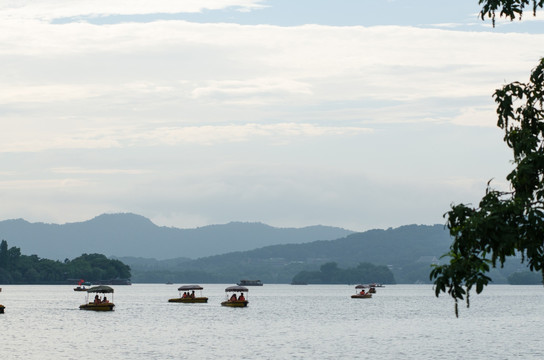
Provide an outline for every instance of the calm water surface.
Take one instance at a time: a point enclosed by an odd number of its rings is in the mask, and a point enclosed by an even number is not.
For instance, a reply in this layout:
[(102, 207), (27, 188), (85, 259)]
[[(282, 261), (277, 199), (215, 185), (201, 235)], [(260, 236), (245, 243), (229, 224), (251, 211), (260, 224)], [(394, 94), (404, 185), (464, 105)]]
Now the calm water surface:
[(72, 291), (73, 286), (31, 286), (1, 285), (0, 303), (6, 306), (6, 313), (0, 316), (0, 359), (223, 359), (333, 359), (353, 357), (371, 357), (378, 359), (544, 359), (544, 288), (540, 286), (519, 286), (497, 285), (488, 287), (483, 294), (472, 296), (470, 309), (460, 306), (460, 319), (455, 318), (452, 300), (444, 296), (436, 298), (430, 285), (394, 285), (378, 288), (372, 299), (350, 299), (355, 287), (343, 285), (317, 285), (299, 286), (266, 284), (262, 287), (250, 287), (248, 308), (226, 308), (219, 305), (225, 298), (224, 288), (230, 285), (204, 284), (203, 295), (209, 297), (208, 304), (190, 304), (168, 303), (169, 298), (178, 297), (178, 285), (137, 284), (130, 286), (115, 286), (115, 311), (102, 313), (78, 310), (78, 306), (85, 302), (85, 293)]

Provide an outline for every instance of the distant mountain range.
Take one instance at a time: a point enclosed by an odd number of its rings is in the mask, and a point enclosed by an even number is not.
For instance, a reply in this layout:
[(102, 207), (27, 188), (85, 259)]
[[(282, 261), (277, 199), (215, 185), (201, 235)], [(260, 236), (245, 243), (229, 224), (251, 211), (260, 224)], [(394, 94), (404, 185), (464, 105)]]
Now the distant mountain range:
[(288, 244), (268, 246), (253, 250), (241, 252), (234, 252), (192, 260), (186, 259), (173, 259), (166, 261), (158, 261), (150, 259), (118, 258), (132, 267), (133, 273), (133, 280), (137, 282), (161, 282), (165, 281), (180, 282), (233, 282), (243, 278), (260, 279), (266, 282), (279, 283), (289, 283), (295, 274), (304, 270), (315, 271), (326, 262), (335, 262), (344, 268), (356, 266), (362, 262), (388, 266), (392, 271), (398, 283), (429, 283), (430, 264), (439, 263), (441, 255), (447, 252), (451, 243), (451, 237), (443, 225), (407, 225), (395, 229), (379, 230), (372, 230), (360, 233), (355, 233), (333, 240), (323, 240), (297, 244)]
[(125, 257), (140, 257), (161, 259), (186, 258), (193, 259), (238, 251), (246, 251), (272, 245), (304, 243), (319, 240), (330, 240), (342, 238), (354, 232), (341, 228), (317, 225), (301, 228), (277, 228), (260, 223), (231, 222), (227, 224), (206, 226), (193, 229), (183, 229), (171, 227), (157, 226), (144, 216), (128, 213), (121, 214), (104, 214), (87, 221), (63, 224), (31, 223), (22, 219), (0, 221), (0, 239), (6, 240), (10, 246), (19, 246), (24, 254), (35, 254), (43, 258), (64, 260), (74, 258), (84, 253), (100, 253), (108, 256)]
[[(0, 239), (5, 239), (11, 247), (20, 247), (23, 254), (35, 254), (42, 258), (63, 260), (77, 257), (84, 253), (98, 253), (119, 259), (132, 268), (132, 282), (219, 283), (234, 283), (241, 279), (259, 279), (267, 283), (290, 283), (295, 275), (301, 271), (317, 271), (324, 263), (335, 262), (342, 268), (354, 267), (364, 262), (388, 267), (393, 273), (397, 283), (429, 283), (430, 265), (446, 261), (439, 258), (448, 251), (452, 241), (448, 231), (443, 225), (409, 225), (383, 230), (373, 230), (357, 233), (345, 229), (323, 226), (314, 226), (302, 228), (276, 228), (260, 223), (234, 222), (222, 225), (213, 225), (192, 229), (183, 229), (157, 226), (143, 216), (127, 213), (101, 215), (88, 221), (61, 225), (28, 222), (22, 219), (0, 221)], [(505, 268), (493, 270), (491, 274), (496, 283), (506, 283), (506, 277), (515, 272), (526, 271), (526, 267), (520, 264), (520, 258), (505, 263)]]
[[(392, 272), (397, 283), (430, 283), (429, 275), (432, 264), (442, 264), (448, 261), (440, 257), (448, 252), (452, 241), (448, 229), (441, 225), (407, 225), (401, 227), (355, 233), (333, 240), (323, 240), (297, 244), (272, 245), (248, 251), (239, 251), (195, 259), (179, 258), (159, 261), (154, 259), (123, 257), (119, 259), (131, 267), (134, 282), (215, 283), (233, 283), (243, 279), (259, 279), (266, 283), (290, 283), (295, 275), (302, 271), (317, 271), (325, 263), (336, 262), (340, 268), (356, 267), (359, 263), (368, 263), (387, 266)], [(526, 265), (520, 264), (520, 258), (507, 260), (503, 268), (493, 269), (490, 274), (495, 283), (507, 283), (507, 277), (516, 272), (527, 271)]]

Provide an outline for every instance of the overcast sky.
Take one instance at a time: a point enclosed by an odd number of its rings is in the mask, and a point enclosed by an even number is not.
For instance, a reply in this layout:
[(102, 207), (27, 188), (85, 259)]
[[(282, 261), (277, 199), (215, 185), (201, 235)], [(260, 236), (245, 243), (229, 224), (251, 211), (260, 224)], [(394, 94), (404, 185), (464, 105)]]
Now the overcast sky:
[(237, 221), (260, 222), (279, 227), (299, 227), (322, 224), (359, 231), (413, 224), (444, 224), (443, 215), (453, 203), (478, 203), (489, 179), (495, 187), (505, 186), (512, 157), (497, 126), (492, 92), (511, 81), (526, 81), (544, 52), (543, 16), (525, 16), (523, 22), (498, 21), (496, 28), (478, 18), (478, 0), (123, 0), (16, 0), (0, 2), (0, 220), (22, 218), (32, 222), (62, 223), (84, 221), (103, 213), (133, 212), (149, 218), (158, 225), (186, 228)]

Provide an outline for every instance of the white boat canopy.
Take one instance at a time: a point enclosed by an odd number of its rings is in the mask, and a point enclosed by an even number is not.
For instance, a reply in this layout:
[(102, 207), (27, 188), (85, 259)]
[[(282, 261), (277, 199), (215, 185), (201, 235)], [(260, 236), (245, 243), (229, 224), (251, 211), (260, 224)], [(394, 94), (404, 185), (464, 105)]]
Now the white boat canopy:
[(360, 284), (362, 285), (358, 285), (354, 288), (359, 289), (370, 288), (370, 286), (368, 285), (364, 285)]
[(108, 286), (104, 285), (99, 285), (101, 286), (95, 286), (90, 288), (86, 290), (89, 293), (113, 293), (114, 291), (114, 289)]
[(202, 287), (198, 285), (183, 285), (185, 286), (180, 286), (178, 289), (178, 291), (198, 290), (203, 290), (203, 287)]
[(225, 289), (225, 292), (248, 292), (248, 289), (246, 287), (240, 286), (230, 286)]

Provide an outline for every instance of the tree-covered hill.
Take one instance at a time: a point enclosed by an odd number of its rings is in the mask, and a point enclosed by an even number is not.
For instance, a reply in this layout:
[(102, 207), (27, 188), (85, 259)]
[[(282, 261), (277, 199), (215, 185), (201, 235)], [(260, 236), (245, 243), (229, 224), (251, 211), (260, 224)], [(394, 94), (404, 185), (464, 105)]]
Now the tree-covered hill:
[(355, 267), (363, 262), (389, 267), (393, 273), (397, 283), (429, 282), (430, 263), (436, 262), (441, 255), (447, 252), (451, 240), (443, 225), (426, 226), (422, 225), (410, 225), (393, 229), (368, 231), (363, 233), (356, 233), (340, 239), (328, 241), (316, 241), (303, 244), (290, 244), (269, 246), (246, 252), (233, 252), (222, 255), (201, 258), (196, 260), (179, 262), (175, 267), (163, 268), (152, 271), (133, 266), (134, 281), (163, 281), (166, 276), (168, 281), (190, 281), (192, 276), (194, 281), (221, 282), (233, 282), (243, 278), (258, 278), (266, 282), (283, 283), (290, 283), (295, 275), (301, 271), (315, 271), (326, 262), (334, 262), (343, 267)]
[[(291, 283), (295, 275), (302, 271), (317, 271), (323, 264), (333, 262), (344, 268), (356, 268), (362, 263), (368, 263), (377, 266), (386, 266), (393, 274), (396, 283), (430, 283), (429, 275), (432, 265), (446, 261), (440, 257), (448, 252), (451, 239), (447, 230), (443, 225), (409, 225), (385, 230), (372, 230), (362, 233), (356, 233), (336, 240), (269, 246), (249, 251), (235, 252), (193, 260), (180, 258), (161, 261), (147, 259), (119, 258), (131, 266), (134, 282), (183, 282), (233, 283), (245, 278), (262, 280), (267, 283)], [(527, 270), (518, 259), (512, 259), (506, 263), (504, 268), (495, 270), (492, 274), (493, 281), (497, 283), (508, 283), (507, 277), (512, 273)]]
[(41, 258), (36, 255), (22, 255), (20, 248), (16, 247), (8, 248), (8, 241), (2, 240), (0, 244), (0, 283), (7, 284), (53, 284), (72, 283), (78, 279), (84, 279), (91, 282), (97, 282), (115, 279), (129, 279), (131, 275), (130, 267), (118, 260), (112, 260), (101, 254), (84, 254), (72, 260), (66, 259), (64, 262)]

